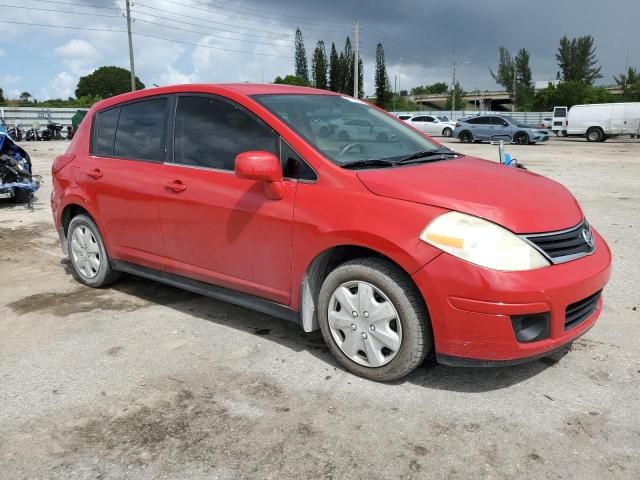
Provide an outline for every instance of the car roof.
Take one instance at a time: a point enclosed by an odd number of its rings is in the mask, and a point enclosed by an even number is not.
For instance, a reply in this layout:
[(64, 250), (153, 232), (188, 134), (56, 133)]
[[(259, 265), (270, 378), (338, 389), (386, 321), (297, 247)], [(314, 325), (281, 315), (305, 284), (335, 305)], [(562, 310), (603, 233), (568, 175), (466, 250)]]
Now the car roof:
[(183, 84), (149, 88), (123, 94), (108, 98), (99, 102), (95, 105), (96, 109), (100, 109), (129, 101), (143, 98), (155, 95), (163, 95), (184, 92), (215, 93), (219, 94), (230, 93), (239, 94), (245, 96), (264, 94), (290, 94), (325, 95), (343, 95), (331, 91), (306, 87), (278, 84), (233, 83), (207, 84)]

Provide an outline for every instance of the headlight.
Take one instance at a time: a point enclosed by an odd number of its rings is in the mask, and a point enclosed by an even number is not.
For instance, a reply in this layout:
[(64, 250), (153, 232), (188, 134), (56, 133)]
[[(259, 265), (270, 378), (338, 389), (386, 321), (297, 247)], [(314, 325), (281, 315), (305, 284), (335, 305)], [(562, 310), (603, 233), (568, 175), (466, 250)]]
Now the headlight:
[(496, 270), (515, 271), (530, 270), (550, 265), (543, 255), (522, 239), (506, 229), (495, 224), (477, 217), (457, 212), (448, 212), (434, 219), (422, 232), (419, 239), (459, 258), (478, 265)]

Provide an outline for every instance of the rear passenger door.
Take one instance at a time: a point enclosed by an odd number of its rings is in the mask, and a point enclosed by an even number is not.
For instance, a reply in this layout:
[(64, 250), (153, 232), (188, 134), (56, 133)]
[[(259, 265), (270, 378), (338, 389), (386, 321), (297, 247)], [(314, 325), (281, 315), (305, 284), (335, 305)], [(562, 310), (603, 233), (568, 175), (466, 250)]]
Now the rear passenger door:
[[(293, 217), (294, 202), (297, 182), (284, 179), (284, 198), (272, 201), (265, 195), (264, 183), (237, 177), (234, 172), (235, 158), (239, 153), (254, 150), (264, 150), (280, 154), (280, 138), (270, 127), (238, 104), (219, 96), (191, 94), (177, 96), (173, 144), (173, 161), (164, 165), (160, 177), (165, 187), (160, 196), (160, 207), (166, 271), (252, 294), (288, 305), (290, 300)], [(286, 160), (293, 165), (296, 161), (294, 153), (289, 153)]]
[(90, 155), (81, 175), (83, 186), (97, 214), (97, 219), (112, 258), (157, 269), (163, 269), (163, 262), (158, 209), (158, 195), (160, 188), (158, 177), (166, 152), (166, 134), (169, 106), (169, 99), (165, 97), (154, 97), (131, 102), (98, 112), (93, 119)]

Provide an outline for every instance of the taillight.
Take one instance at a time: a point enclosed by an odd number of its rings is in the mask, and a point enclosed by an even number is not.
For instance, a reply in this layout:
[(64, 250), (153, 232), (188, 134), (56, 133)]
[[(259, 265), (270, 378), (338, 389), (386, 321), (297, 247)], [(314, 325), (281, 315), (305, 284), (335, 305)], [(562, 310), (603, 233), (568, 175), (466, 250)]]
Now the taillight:
[(457, 128), (461, 126), (461, 124), (460, 123), (456, 123), (455, 126), (455, 128)]
[(61, 170), (75, 158), (75, 154), (64, 154), (56, 157), (52, 165), (52, 174), (54, 175)]

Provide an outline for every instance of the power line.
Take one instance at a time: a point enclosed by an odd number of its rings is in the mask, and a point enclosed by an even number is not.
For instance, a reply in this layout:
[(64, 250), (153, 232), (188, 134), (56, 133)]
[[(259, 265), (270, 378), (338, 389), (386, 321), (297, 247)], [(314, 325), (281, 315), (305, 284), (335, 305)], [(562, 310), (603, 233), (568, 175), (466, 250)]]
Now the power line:
[(0, 20), (0, 23), (30, 26), (46, 27), (66, 29), (74, 30), (95, 31), (101, 32), (120, 33), (126, 33), (126, 30), (101, 29), (97, 28), (83, 27), (67, 26), (47, 24), (24, 22), (8, 20)]
[[(284, 34), (280, 32), (265, 30), (258, 30), (252, 27), (247, 27), (219, 22), (192, 16), (158, 8), (142, 3), (136, 1), (136, 6), (141, 6), (152, 10), (171, 14), (178, 17), (183, 17), (207, 22), (213, 24), (220, 25), (237, 29), (249, 30), (255, 32), (259, 32), (273, 35), (286, 36), (292, 37), (290, 34)], [(230, 32), (234, 33), (233, 31)]]
[[(274, 54), (253, 52), (226, 48), (201, 43), (191, 42), (174, 39), (148, 34), (137, 32), (132, 32), (132, 35), (156, 39), (174, 43), (192, 45), (210, 49), (226, 51), (250, 55), (271, 57), (284, 58), (291, 60), (294, 57)], [(103, 29), (87, 27), (68, 26), (48, 24), (7, 20), (0, 20), (0, 23), (9, 24), (65, 29), (74, 30), (103, 32), (114, 33), (127, 33), (126, 30)]]
[[(79, 3), (81, 4), (75, 3), (58, 1), (54, 0), (30, 0), (32, 1), (44, 3), (55, 4), (78, 7), (82, 7), (100, 9), (114, 10), (122, 12), (122, 9), (118, 7), (111, 7), (96, 5), (90, 5)], [(29, 6), (25, 8), (30, 8)]]
[[(159, 16), (138, 10), (134, 10), (134, 13), (148, 16), (159, 19), (177, 23), (207, 29), (211, 29), (211, 26), (200, 23), (196, 23), (173, 19), (169, 17)], [(229, 33), (262, 39), (274, 40), (276, 41), (281, 39), (266, 36), (254, 35), (247, 33), (217, 28), (216, 31)], [(292, 36), (288, 35), (284, 37), (280, 40), (290, 41)], [(140, 18), (136, 19), (139, 21), (149, 23), (154, 23)], [(221, 38), (235, 39), (231, 37), (223, 37)], [(242, 36), (241, 38), (235, 38), (238, 40), (242, 40)], [(173, 26), (168, 28), (174, 28)]]
[[(205, 12), (211, 15), (225, 16), (225, 17), (229, 18), (233, 15), (226, 13), (219, 13), (212, 10), (212, 8), (222, 8), (220, 7), (211, 7), (207, 9), (192, 6), (172, 0), (164, 0), (165, 2), (177, 5), (184, 8), (188, 8), (199, 11)], [(309, 24), (304, 28), (311, 30), (333, 31), (338, 32), (344, 32), (344, 29), (335, 28), (332, 26), (323, 26), (319, 24)], [(256, 17), (256, 19), (247, 18), (243, 18), (242, 21), (248, 23), (257, 23), (262, 25), (265, 23), (265, 19), (264, 15), (258, 15), (254, 14), (250, 16)], [(272, 18), (268, 18), (268, 20), (277, 20), (279, 24), (286, 24), (286, 22), (282, 22), (282, 17), (278, 16), (279, 17)], [(306, 22), (296, 22), (303, 25)], [(232, 13), (236, 14), (239, 12), (234, 12)], [(292, 21), (288, 21), (290, 25)], [(150, 7), (158, 10), (155, 7)], [(245, 26), (240, 28), (246, 28)]]
[(175, 30), (196, 34), (204, 35), (217, 38), (229, 40), (233, 40), (250, 43), (261, 45), (280, 47), (289, 46), (285, 44), (268, 43), (268, 42), (239, 38), (228, 37), (217, 35), (214, 33), (188, 29), (163, 24), (142, 19), (136, 18), (135, 20), (138, 22), (142, 22), (147, 24), (159, 26)]
[[(90, 12), (83, 12), (67, 11), (63, 10), (42, 8), (32, 7), (28, 7), (28, 11), (38, 11), (71, 14), (89, 16), (108, 18), (122, 18), (118, 15), (101, 14)], [(24, 5), (18, 5), (0, 4), (0, 7), (25, 9)]]
[[(320, 22), (310, 17), (297, 16), (275, 13), (265, 10), (235, 5), (230, 8), (229, 4), (213, 0), (206, 2), (195, 0), (189, 0), (193, 3), (203, 5), (211, 9), (218, 9), (224, 11), (229, 11), (235, 14), (240, 13), (244, 15), (249, 14), (264, 19), (265, 16), (276, 17), (275, 19), (280, 20), (284, 18), (287, 18), (302, 24), (308, 23), (307, 24), (326, 27), (341, 27), (339, 23)], [(181, 6), (194, 9), (198, 9), (198, 7), (194, 7), (180, 3)], [(174, 1), (165, 0), (171, 3), (178, 3)]]

